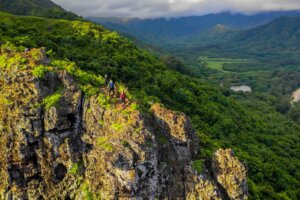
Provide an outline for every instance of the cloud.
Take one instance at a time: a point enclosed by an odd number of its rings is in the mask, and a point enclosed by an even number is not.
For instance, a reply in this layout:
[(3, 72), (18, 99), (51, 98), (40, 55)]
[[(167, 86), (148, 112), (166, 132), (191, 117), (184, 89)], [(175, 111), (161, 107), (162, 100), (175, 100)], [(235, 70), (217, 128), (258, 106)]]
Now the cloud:
[(187, 16), (221, 12), (223, 11), (238, 12), (249, 14), (264, 11), (279, 11), (300, 9), (300, 0), (71, 0), (52, 0), (66, 9), (74, 12), (83, 16), (104, 17), (135, 17), (144, 18), (167, 17)]

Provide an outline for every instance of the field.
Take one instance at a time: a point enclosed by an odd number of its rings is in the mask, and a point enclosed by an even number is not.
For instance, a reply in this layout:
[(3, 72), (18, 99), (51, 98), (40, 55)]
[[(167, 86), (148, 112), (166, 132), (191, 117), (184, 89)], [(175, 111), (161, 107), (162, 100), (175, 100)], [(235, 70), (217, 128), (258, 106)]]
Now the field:
[(206, 64), (208, 68), (225, 72), (228, 72), (224, 70), (223, 69), (223, 65), (226, 64), (234, 64), (234, 63), (238, 64), (249, 63), (253, 61), (249, 59), (240, 59), (222, 58), (216, 58), (200, 57), (199, 59), (201, 63), (205, 63)]

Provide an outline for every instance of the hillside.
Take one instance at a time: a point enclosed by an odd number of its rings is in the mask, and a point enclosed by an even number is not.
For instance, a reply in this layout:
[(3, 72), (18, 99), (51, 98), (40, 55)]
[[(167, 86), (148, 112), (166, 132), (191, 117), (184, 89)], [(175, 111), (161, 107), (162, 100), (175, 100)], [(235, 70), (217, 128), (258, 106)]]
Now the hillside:
[[(0, 13), (0, 38), (2, 49), (6, 49), (1, 58), (1, 67), (14, 63), (14, 58), (20, 58), (20, 56), (10, 58), (6, 54), (12, 51), (23, 52), (25, 47), (34, 48), (46, 47), (49, 59), (54, 60), (64, 60), (56, 65), (52, 63), (52, 67), (73, 72), (74, 77), (81, 85), (80, 90), (87, 96), (92, 97), (98, 93), (101, 86), (101, 80), (93, 77), (100, 77), (107, 73), (113, 79), (117, 81), (120, 88), (129, 87), (131, 101), (138, 102), (138, 108), (147, 116), (152, 114), (155, 103), (163, 103), (166, 108), (186, 113), (195, 128), (195, 133), (199, 138), (200, 150), (193, 160), (194, 168), (202, 169), (220, 147), (233, 149), (237, 157), (248, 166), (248, 180), (250, 199), (280, 199), (284, 198), (299, 199), (300, 178), (297, 170), (300, 166), (300, 150), (298, 145), (300, 138), (300, 127), (275, 110), (272, 106), (258, 102), (254, 105), (245, 105), (236, 101), (234, 97), (217, 87), (199, 79), (189, 77), (169, 68), (152, 55), (139, 49), (130, 41), (113, 32), (107, 30), (101, 26), (86, 22), (47, 19), (32, 17), (22, 17)], [(88, 113), (95, 124), (87, 129), (91, 131), (91, 135), (87, 134), (86, 143), (97, 142), (93, 139), (94, 131), (105, 122), (107, 116), (111, 116), (113, 120), (130, 121), (126, 112), (122, 113), (110, 111), (110, 100), (101, 95), (100, 102)], [(114, 146), (121, 139), (113, 137), (109, 141), (106, 137), (98, 141), (98, 148), (94, 150), (100, 154), (89, 153), (84, 161), (91, 162), (91, 168), (85, 173), (94, 173), (94, 159), (97, 155), (106, 156), (101, 149), (112, 150), (111, 142)], [(62, 119), (66, 124), (56, 120), (47, 121), (47, 127), (54, 127), (59, 123), (60, 129), (69, 128), (70, 124), (66, 120), (72, 121), (72, 127), (77, 127), (74, 113), (77, 103), (73, 104), (68, 100), (61, 106), (62, 110), (66, 105), (70, 106), (69, 112), (73, 114)], [(60, 162), (62, 158), (57, 153), (74, 147), (74, 151), (79, 150), (77, 145), (71, 146), (72, 140), (61, 149), (56, 149), (53, 145), (65, 135), (58, 137), (49, 135), (51, 144), (44, 141), (48, 147), (55, 148), (48, 156), (52, 156)], [(18, 86), (24, 75), (22, 71), (21, 75), (16, 78), (13, 73), (9, 72), (7, 84), (13, 83), (15, 88), (27, 88)], [(139, 146), (131, 145), (136, 148), (148, 148), (146, 139), (142, 133), (138, 131), (136, 144), (146, 144)], [(128, 154), (129, 158), (123, 156), (114, 166), (132, 166), (126, 162), (133, 160), (135, 154)], [(50, 101), (50, 108), (65, 94), (58, 93), (44, 102), (45, 107)], [(64, 178), (67, 163), (63, 163), (64, 167), (55, 162), (54, 168), (58, 167), (58, 177)], [(109, 133), (118, 134), (122, 127), (115, 121), (111, 121), (112, 128)], [(48, 70), (42, 66), (37, 68), (36, 76), (43, 77)], [(110, 182), (106, 183), (96, 182), (91, 190), (96, 191), (104, 184), (111, 186)], [(10, 110), (13, 103), (5, 98), (10, 98), (10, 93), (6, 92), (4, 101)], [(80, 93), (76, 87), (67, 83), (73, 95)], [(13, 158), (19, 165), (12, 165), (12, 169), (19, 168), (21, 155)], [(117, 152), (123, 152), (128, 143), (124, 142)], [(160, 119), (171, 120), (163, 116), (159, 108), (157, 113)], [(95, 178), (103, 176), (103, 170), (107, 169), (104, 165)], [(15, 125), (17, 118), (9, 114), (9, 118)], [(102, 113), (99, 104), (107, 108), (107, 112)], [(93, 113), (104, 118), (99, 120), (92, 117)], [(168, 143), (164, 137), (159, 140), (162, 145)], [(47, 88), (52, 87), (52, 81), (44, 83)], [(31, 116), (36, 120), (36, 113), (24, 113)], [(46, 116), (62, 113), (56, 110)], [(52, 173), (46, 174), (51, 184)], [(75, 154), (75, 163), (82, 154)], [(89, 195), (89, 186), (82, 186)], [(75, 64), (81, 71), (73, 71)], [(20, 102), (15, 106), (22, 106), (28, 104)], [(155, 122), (155, 126), (146, 126), (155, 127), (164, 124)], [(73, 154), (66, 153), (61, 155), (72, 157)], [(26, 92), (36, 94), (36, 89)], [(26, 131), (28, 127), (20, 127), (22, 131)], [(19, 141), (19, 137), (15, 136), (14, 141)], [(23, 70), (22, 65), (15, 70)], [(122, 178), (122, 171), (117, 171)], [(12, 91), (5, 88), (1, 91)], [(143, 177), (143, 169), (139, 174)], [(172, 120), (168, 126), (173, 126)], [(108, 158), (114, 159), (108, 153)], [(89, 183), (95, 183), (93, 178)], [(38, 175), (35, 179), (41, 180)], [(21, 62), (25, 62), (21, 56)], [(53, 94), (54, 88), (49, 94)], [(96, 130), (95, 134), (101, 134)], [(67, 80), (62, 76), (60, 79)], [(148, 155), (139, 151), (143, 155)]]
[[(199, 142), (191, 123), (185, 114), (169, 110), (158, 104), (152, 105), (150, 116), (138, 110), (138, 105), (133, 101), (127, 103), (125, 108), (113, 97), (108, 95), (105, 88), (98, 90), (105, 85), (103, 77), (84, 72), (77, 68), (74, 63), (47, 58), (43, 49), (35, 49), (25, 52), (12, 51), (12, 49), (2, 48), (0, 55), (1, 64), (0, 81), (0, 123), (1, 127), (0, 144), (0, 151), (2, 155), (0, 159), (0, 199), (7, 199), (111, 199), (145, 199), (149, 197), (163, 199), (186, 199), (207, 198), (222, 199), (226, 198), (237, 199), (247, 199), (246, 167), (233, 156), (232, 150), (221, 149), (214, 153), (212, 160), (205, 165), (199, 160), (196, 168), (192, 162), (198, 155)], [(91, 94), (84, 92), (80, 88), (88, 87), (92, 82), (96, 87), (89, 86), (97, 93)]]
[(300, 30), (300, 17), (281, 17), (274, 20), (267, 24), (251, 29), (242, 32), (237, 35), (233, 40), (234, 42), (238, 42), (238, 45), (243, 44), (250, 43), (254, 43), (254, 45), (262, 44), (266, 40), (265, 46), (270, 48), (274, 48), (278, 47), (281, 48), (290, 47), (294, 47), (299, 45)]
[[(195, 52), (196, 55), (207, 54), (222, 57), (251, 58), (260, 60), (263, 62), (267, 62), (273, 65), (282, 66), (300, 63), (299, 56), (299, 47), (298, 49), (300, 38), (300, 17), (280, 17), (264, 25), (254, 28), (236, 32), (227, 32), (216, 34), (209, 34), (214, 37), (210, 39), (205, 38), (209, 41), (201, 44), (196, 42), (192, 43), (188, 46), (184, 47), (178, 51), (188, 51)], [(224, 39), (219, 40), (220, 37)]]
[(266, 56), (272, 56), (283, 57), (288, 56), (290, 57), (294, 55), (294, 58), (296, 58), (299, 52), (300, 38), (300, 17), (280, 17), (265, 25), (259, 27), (244, 31), (240, 33), (235, 37), (227, 42), (227, 45), (238, 50), (243, 49), (243, 51), (248, 52), (254, 54), (255, 52), (257, 56), (265, 57)]
[(64, 9), (54, 3), (50, 0), (0, 0), (0, 11), (7, 12), (13, 14), (20, 15), (41, 16), (49, 18), (62, 18), (71, 20), (76, 19), (80, 19), (78, 16), (70, 12), (65, 11)]

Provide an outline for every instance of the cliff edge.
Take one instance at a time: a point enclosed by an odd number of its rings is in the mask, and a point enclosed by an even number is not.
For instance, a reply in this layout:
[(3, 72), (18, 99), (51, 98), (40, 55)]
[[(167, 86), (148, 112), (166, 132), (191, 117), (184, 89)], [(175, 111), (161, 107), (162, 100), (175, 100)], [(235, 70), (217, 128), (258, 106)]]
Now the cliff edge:
[(191, 163), (198, 158), (199, 147), (199, 140), (188, 117), (183, 113), (172, 111), (159, 104), (154, 104), (151, 109), (151, 114), (144, 113), (138, 109), (138, 104), (132, 100), (124, 108), (116, 101), (100, 90), (96, 94), (88, 95), (82, 88), (72, 73), (63, 66), (52, 66), (43, 49), (34, 49), (29, 52), (16, 52), (2, 49), (0, 57), (0, 199), (178, 199), (248, 199), (245, 165), (235, 158), (231, 149), (220, 149), (213, 155), (212, 159), (205, 163), (201, 172), (194, 170)]

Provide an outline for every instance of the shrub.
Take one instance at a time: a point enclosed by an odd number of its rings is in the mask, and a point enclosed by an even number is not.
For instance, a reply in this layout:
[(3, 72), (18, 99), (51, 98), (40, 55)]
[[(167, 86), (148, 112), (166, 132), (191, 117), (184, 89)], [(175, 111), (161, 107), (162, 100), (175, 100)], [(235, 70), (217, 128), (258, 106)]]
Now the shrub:
[(99, 104), (100, 104), (101, 107), (108, 109), (111, 107), (111, 101), (109, 97), (103, 94), (101, 94), (97, 97), (99, 98), (97, 99)]
[(158, 144), (163, 145), (168, 144), (168, 140), (164, 135), (160, 135), (158, 138)]
[(6, 42), (5, 44), (1, 45), (1, 48), (4, 49), (11, 51), (15, 51), (20, 52), (25, 50), (25, 47), (21, 46), (17, 46), (10, 42)]
[(107, 138), (101, 137), (99, 138), (97, 138), (96, 143), (97, 146), (108, 152), (113, 152), (114, 149), (112, 144), (109, 143)]
[(94, 73), (86, 72), (78, 68), (75, 63), (67, 60), (64, 61), (60, 60), (53, 60), (51, 63), (52, 66), (59, 70), (65, 70), (76, 80), (82, 85), (84, 86), (87, 85), (92, 85), (98, 87), (104, 85), (104, 79), (102, 76), (93, 74)]
[(60, 98), (61, 100), (62, 94), (61, 95), (60, 91), (57, 92), (47, 97), (43, 100), (42, 105), (44, 105), (45, 109), (48, 110), (53, 107), (57, 106), (57, 103), (58, 105)]
[(90, 192), (88, 183), (86, 182), (85, 182), (82, 187), (82, 191), (83, 197), (85, 200), (93, 200), (93, 193)]
[(132, 103), (130, 107), (132, 111), (136, 111), (139, 110), (139, 107), (137, 103)]
[(94, 87), (93, 86), (89, 84), (90, 85), (86, 85), (80, 86), (80, 89), (84, 92), (87, 97), (89, 97), (97, 94), (98, 92), (98, 88)]
[(12, 67), (16, 67), (14, 66), (20, 67), (20, 65), (23, 65), (24, 68), (24, 63), (27, 61), (26, 58), (22, 57), (22, 55), (18, 53), (14, 55), (15, 56), (10, 57), (5, 54), (1, 55), (0, 56), (0, 68), (8, 68), (8, 69)]
[(95, 75), (95, 74), (90, 73), (77, 69), (76, 68), (76, 72), (72, 74), (75, 78), (76, 80), (82, 84), (92, 84), (96, 86), (100, 86), (104, 84), (104, 80), (103, 77)]
[(101, 127), (102, 126), (104, 125), (104, 121), (103, 120), (99, 120), (98, 123)]
[(8, 106), (13, 105), (13, 102), (6, 97), (1, 95), (0, 96), (0, 105), (3, 105)]
[(122, 125), (120, 124), (115, 123), (111, 125), (111, 127), (113, 130), (118, 131), (122, 130)]
[(77, 175), (79, 171), (79, 167), (78, 163), (74, 163), (69, 171), (71, 174), (76, 175)]
[(44, 55), (43, 54), (41, 50), (39, 49), (32, 49), (31, 52), (32, 58), (36, 60), (42, 60)]
[(42, 79), (46, 76), (44, 75), (49, 72), (49, 69), (46, 67), (41, 65), (36, 67), (35, 67), (32, 72), (35, 77), (38, 78)]
[(123, 140), (122, 143), (123, 147), (129, 148), (130, 146), (129, 142), (125, 140)]
[(196, 160), (192, 162), (192, 168), (198, 172), (200, 175), (202, 173), (203, 169), (203, 160)]

